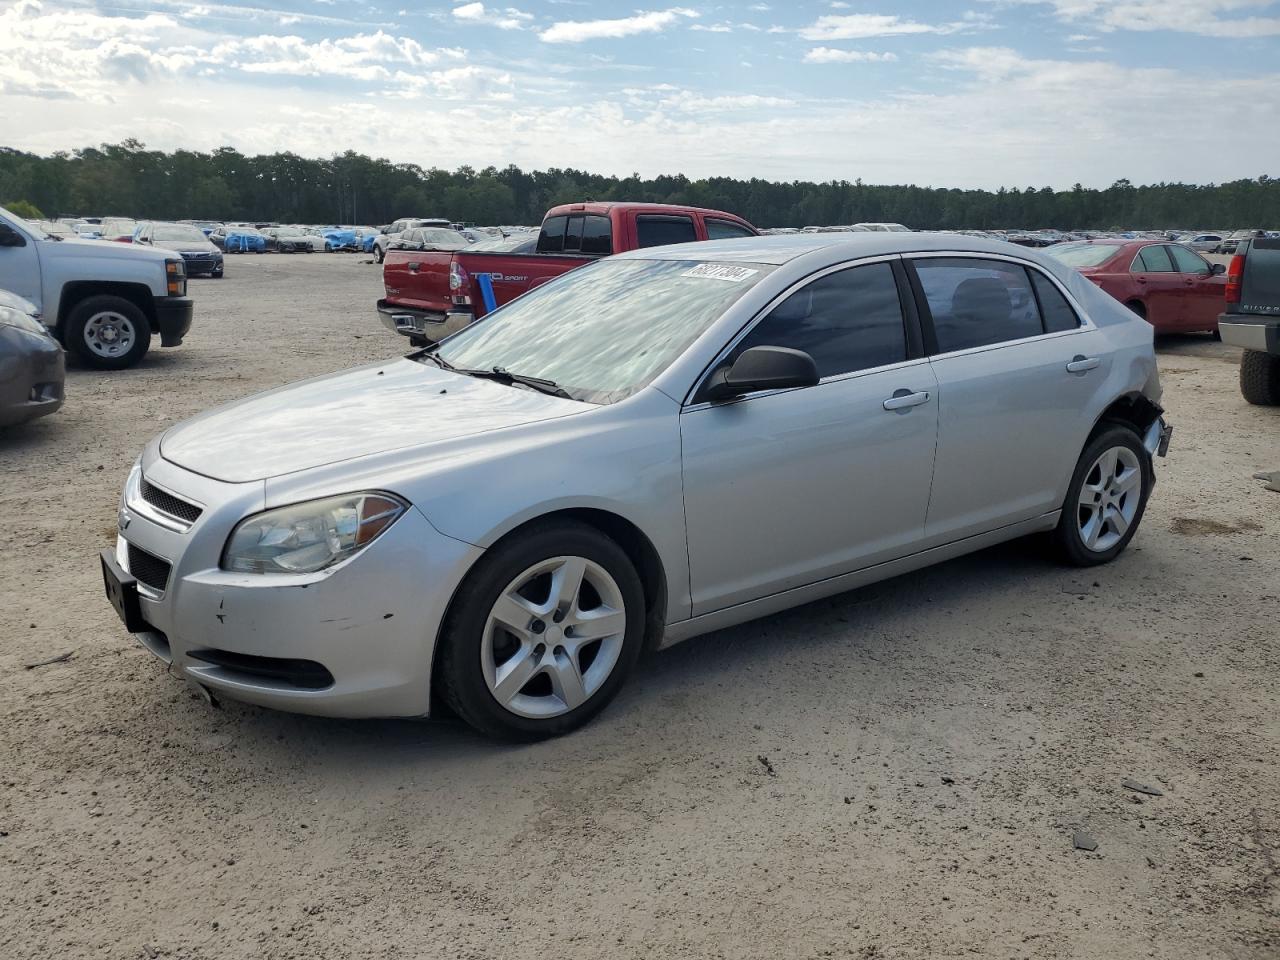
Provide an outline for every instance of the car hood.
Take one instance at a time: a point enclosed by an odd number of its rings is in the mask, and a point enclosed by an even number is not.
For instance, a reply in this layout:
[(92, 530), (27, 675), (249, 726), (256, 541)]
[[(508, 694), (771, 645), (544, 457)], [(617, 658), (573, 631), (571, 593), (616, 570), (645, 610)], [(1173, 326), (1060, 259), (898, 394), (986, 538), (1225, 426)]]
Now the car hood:
[(428, 363), (396, 359), (283, 387), (211, 410), (169, 429), (160, 440), (160, 454), (167, 460), (199, 474), (227, 482), (250, 482), (394, 450), (423, 446), (589, 411), (593, 405), (448, 372)]
[(219, 252), (216, 246), (206, 239), (202, 241), (190, 240), (177, 241), (161, 240), (155, 240), (150, 243), (154, 248), (184, 253), (214, 253)]
[(41, 241), (41, 258), (63, 259), (127, 260), (137, 262), (141, 260), (148, 260), (162, 263), (170, 255), (166, 252), (132, 244), (90, 240), (69, 239), (60, 241), (49, 240)]

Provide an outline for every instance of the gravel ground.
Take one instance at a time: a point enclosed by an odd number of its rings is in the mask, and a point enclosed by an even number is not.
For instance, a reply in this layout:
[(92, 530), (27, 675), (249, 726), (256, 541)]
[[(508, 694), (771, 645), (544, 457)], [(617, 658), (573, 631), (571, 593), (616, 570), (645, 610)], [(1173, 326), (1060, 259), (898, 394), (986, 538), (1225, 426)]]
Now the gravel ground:
[[(690, 642), (648, 658), (613, 707), (582, 733), (523, 748), (485, 743), (455, 721), (348, 722), (291, 716), (230, 703), (211, 710), (126, 634), (103, 597), (95, 551), (113, 542), (117, 494), (131, 462), (150, 435), (215, 403), (404, 349), (373, 317), (380, 272), (357, 256), (231, 257), (225, 281), (193, 280), (198, 315), (188, 342), (121, 374), (72, 371), (62, 413), (0, 436), (0, 820), (0, 956), (77, 958), (612, 957), (1050, 957), (1269, 958), (1280, 956), (1280, 615), (1280, 498), (1250, 476), (1280, 466), (1280, 411), (1249, 407), (1239, 398), (1235, 350), (1196, 336), (1160, 344), (1174, 443), (1137, 540), (1115, 565), (1083, 573), (1052, 565), (1033, 544), (1013, 544)], [(1097, 840), (1095, 852), (1072, 849), (1077, 830)], [(1126, 778), (1159, 788), (1156, 797), (1122, 787)], [(25, 665), (71, 651), (70, 660), (28, 670)]]

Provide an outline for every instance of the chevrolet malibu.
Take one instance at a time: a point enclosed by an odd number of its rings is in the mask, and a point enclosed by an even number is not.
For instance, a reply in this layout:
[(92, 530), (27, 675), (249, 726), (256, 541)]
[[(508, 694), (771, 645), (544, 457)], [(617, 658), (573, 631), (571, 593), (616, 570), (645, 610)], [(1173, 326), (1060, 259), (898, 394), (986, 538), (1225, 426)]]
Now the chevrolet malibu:
[(106, 592), (128, 629), (177, 675), (230, 698), (301, 712), (354, 717), (428, 715), (438, 698), (484, 733), (522, 740), (564, 733), (589, 720), (615, 695), (642, 652), (1026, 535), (1048, 533), (1068, 563), (1093, 566), (1117, 557), (1137, 531), (1170, 431), (1162, 418), (1152, 328), (1065, 264), (1032, 251), (980, 239), (904, 233), (757, 237), (646, 249), (603, 260), (542, 285), (431, 349), (268, 392), (198, 416), (151, 440), (126, 481), (115, 548), (101, 553)]

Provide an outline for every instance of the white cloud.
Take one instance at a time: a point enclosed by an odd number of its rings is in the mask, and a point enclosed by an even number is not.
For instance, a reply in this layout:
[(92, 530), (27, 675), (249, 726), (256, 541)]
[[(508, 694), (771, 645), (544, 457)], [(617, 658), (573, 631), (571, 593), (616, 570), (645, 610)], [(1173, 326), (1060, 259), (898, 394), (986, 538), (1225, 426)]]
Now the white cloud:
[(827, 15), (820, 17), (812, 24), (799, 30), (800, 36), (805, 39), (819, 41), (858, 39), (899, 35), (926, 34), (953, 34), (969, 28), (968, 24), (961, 22), (929, 24), (903, 18), (896, 15), (870, 14), (848, 14), (844, 15)]
[(1013, 2), (1041, 6), (1051, 6), (1057, 17), (1068, 22), (1086, 21), (1090, 28), (1103, 31), (1166, 31), (1222, 38), (1249, 38), (1280, 35), (1280, 15), (1260, 16), (1252, 14), (1275, 9), (1275, 0), (1130, 0), (1124, 3), (1115, 3), (1111, 0), (985, 0), (985, 2)]
[(881, 53), (853, 50), (844, 50), (825, 47), (817, 47), (809, 50), (803, 57), (805, 63), (818, 63), (891, 62), (895, 61), (899, 58), (892, 52)]
[(534, 19), (533, 15), (515, 8), (493, 9), (488, 8), (481, 2), (472, 2), (453, 8), (452, 15), (455, 19), (466, 22), (487, 24), (505, 30), (520, 30)]
[(684, 18), (698, 18), (698, 12), (687, 8), (671, 8), (666, 10), (642, 12), (628, 18), (586, 21), (564, 21), (555, 23), (540, 33), (538, 38), (549, 43), (576, 43), (594, 39), (611, 39), (646, 33), (660, 32)]
[(466, 52), (453, 49), (428, 50), (413, 38), (399, 37), (378, 30), (376, 33), (310, 41), (295, 35), (261, 35), (224, 41), (215, 45), (203, 59), (210, 64), (223, 65), (253, 73), (320, 77), (350, 72), (369, 71), (369, 77), (387, 78), (392, 75), (391, 66), (429, 67), (443, 59), (461, 59)]

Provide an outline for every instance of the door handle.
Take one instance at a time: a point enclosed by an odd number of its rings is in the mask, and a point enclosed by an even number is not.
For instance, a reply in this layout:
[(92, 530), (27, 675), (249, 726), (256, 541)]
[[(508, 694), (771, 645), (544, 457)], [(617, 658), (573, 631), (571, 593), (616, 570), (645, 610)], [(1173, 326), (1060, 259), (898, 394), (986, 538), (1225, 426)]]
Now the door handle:
[(905, 389), (899, 389), (889, 398), (884, 400), (882, 406), (887, 411), (903, 410), (926, 403), (931, 399), (928, 391), (913, 392)]
[(1136, 282), (1140, 284), (1145, 284), (1148, 282), (1146, 278), (1140, 276), (1135, 278)]
[(410, 262), (406, 265), (410, 273), (418, 273), (421, 265), (420, 262)]
[(1101, 362), (1099, 358), (1087, 358), (1081, 355), (1077, 355), (1072, 361), (1066, 364), (1066, 371), (1073, 373), (1083, 373), (1093, 369), (1099, 366)]

